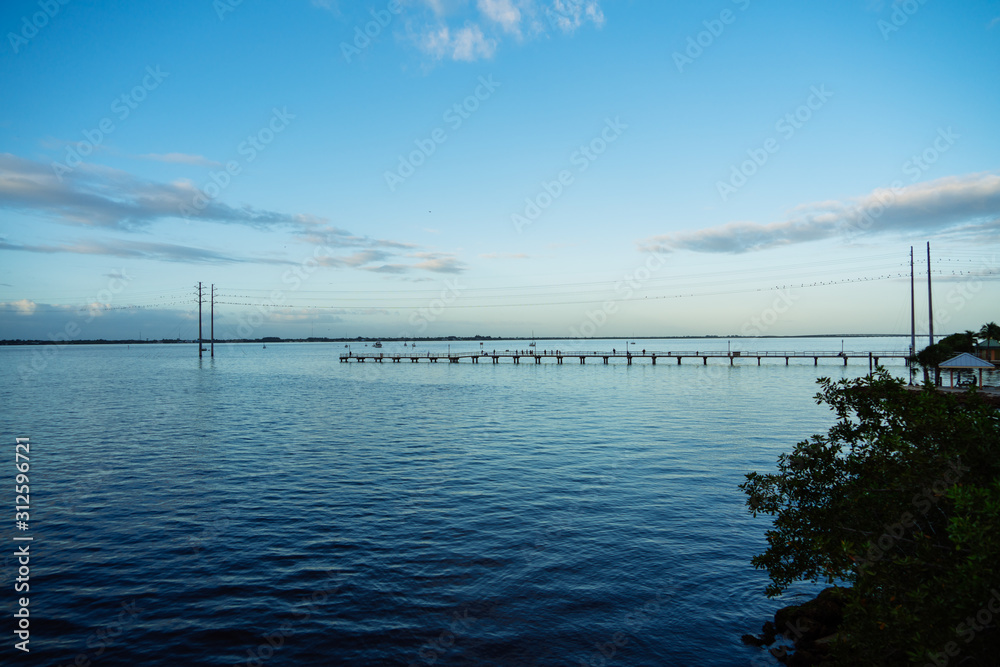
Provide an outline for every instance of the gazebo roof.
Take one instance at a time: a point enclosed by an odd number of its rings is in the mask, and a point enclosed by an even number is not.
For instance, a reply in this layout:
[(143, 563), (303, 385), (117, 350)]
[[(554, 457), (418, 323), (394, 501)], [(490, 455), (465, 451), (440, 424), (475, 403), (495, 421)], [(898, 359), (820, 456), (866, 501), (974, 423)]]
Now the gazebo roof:
[(938, 368), (949, 369), (991, 369), (995, 368), (993, 364), (988, 361), (979, 358), (969, 353), (962, 353), (940, 364)]

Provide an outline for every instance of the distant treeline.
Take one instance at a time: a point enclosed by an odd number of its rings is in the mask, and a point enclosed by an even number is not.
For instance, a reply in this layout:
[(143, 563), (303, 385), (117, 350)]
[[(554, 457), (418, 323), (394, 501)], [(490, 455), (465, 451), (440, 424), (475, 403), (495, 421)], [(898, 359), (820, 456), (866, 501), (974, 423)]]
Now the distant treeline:
[[(292, 338), (266, 337), (255, 339), (227, 339), (215, 338), (214, 343), (228, 343), (333, 342), (337, 343), (370, 342), (410, 342), (491, 341), (536, 340), (540, 341), (553, 340), (640, 340), (691, 339), (790, 338), (860, 338), (883, 337), (909, 337), (905, 334), (812, 334), (779, 336), (775, 335), (747, 336), (736, 335), (728, 336), (713, 335), (653, 336), (611, 336), (595, 338), (567, 337), (465, 336), (429, 337), (383, 337), (328, 338), (324, 337)], [(77, 344), (89, 345), (110, 344), (196, 344), (198, 339), (122, 339), (118, 340), (88, 339), (61, 341), (22, 339), (0, 340), (0, 345), (54, 345)], [(201, 341), (207, 343), (213, 342), (206, 338)]]

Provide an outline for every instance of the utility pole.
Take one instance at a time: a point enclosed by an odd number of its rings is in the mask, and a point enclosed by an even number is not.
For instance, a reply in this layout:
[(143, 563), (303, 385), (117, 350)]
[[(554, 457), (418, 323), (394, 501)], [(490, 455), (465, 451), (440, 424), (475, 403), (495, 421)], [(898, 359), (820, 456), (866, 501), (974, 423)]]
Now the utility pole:
[(211, 297), (210, 320), (210, 327), (211, 349), (210, 356), (214, 359), (214, 296), (215, 292), (214, 285), (213, 283), (211, 286)]
[(199, 358), (202, 358), (202, 308), (203, 302), (202, 287), (202, 283), (198, 282), (198, 294), (199, 316), (199, 333), (198, 338)]
[(911, 358), (908, 363), (910, 367), (909, 378), (911, 385), (913, 381), (913, 371), (914, 359), (916, 354), (915, 345), (915, 289), (914, 266), (914, 250), (911, 245), (911, 255), (910, 259), (911, 269)]
[(931, 288), (931, 270), (930, 247), (930, 243), (927, 241), (927, 253), (928, 275), (928, 296), (929, 318), (929, 328), (930, 344), (934, 345), (933, 320), (932, 291)]

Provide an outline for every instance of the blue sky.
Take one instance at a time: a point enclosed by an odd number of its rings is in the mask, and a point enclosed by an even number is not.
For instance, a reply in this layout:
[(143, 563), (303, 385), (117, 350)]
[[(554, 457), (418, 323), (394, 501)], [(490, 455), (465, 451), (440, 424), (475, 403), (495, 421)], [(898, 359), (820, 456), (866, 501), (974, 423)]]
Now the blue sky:
[(962, 331), (1000, 318), (1000, 131), (1000, 1), (639, 2), (603, 0), (191, 1), (156, 3), (38, 0), (3, 3), (0, 129), (0, 338), (189, 338), (197, 335), (196, 283), (217, 285), (216, 334), (222, 337), (501, 335), (659, 336), (709, 334), (909, 333), (909, 247), (917, 249), (918, 331), (926, 331), (926, 242), (931, 242), (936, 332)]

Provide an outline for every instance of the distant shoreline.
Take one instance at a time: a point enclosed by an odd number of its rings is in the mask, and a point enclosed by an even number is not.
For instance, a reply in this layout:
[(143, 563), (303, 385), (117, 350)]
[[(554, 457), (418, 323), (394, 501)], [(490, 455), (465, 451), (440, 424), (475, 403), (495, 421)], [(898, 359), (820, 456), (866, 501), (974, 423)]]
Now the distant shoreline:
[[(332, 338), (319, 337), (295, 338), (265, 337), (256, 339), (214, 339), (215, 344), (248, 343), (367, 343), (379, 341), (384, 342), (470, 342), (491, 341), (610, 340), (676, 340), (787, 339), (836, 338), (909, 338), (909, 334), (833, 334), (768, 335), (752, 336), (734, 335), (730, 336), (712, 335), (648, 336), (567, 337), (504, 337), (480, 336), (412, 337), (414, 338), (390, 337), (383, 338), (375, 337)], [(99, 339), (58, 341), (44, 340), (10, 339), (12, 340), (0, 340), (0, 345), (61, 345), (146, 344), (197, 344), (197, 339), (125, 339), (113, 340)], [(202, 340), (203, 344), (208, 344), (213, 341), (207, 338)]]

